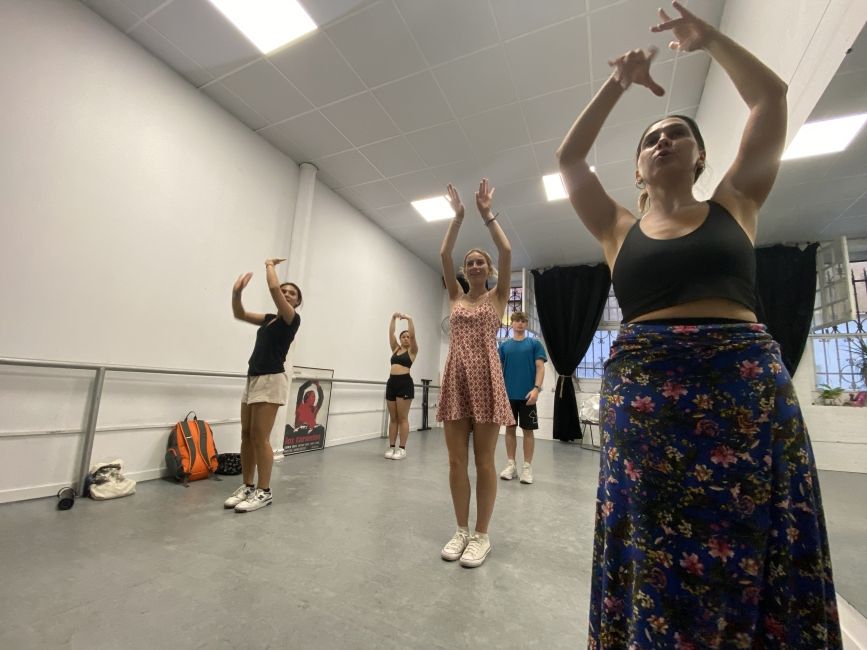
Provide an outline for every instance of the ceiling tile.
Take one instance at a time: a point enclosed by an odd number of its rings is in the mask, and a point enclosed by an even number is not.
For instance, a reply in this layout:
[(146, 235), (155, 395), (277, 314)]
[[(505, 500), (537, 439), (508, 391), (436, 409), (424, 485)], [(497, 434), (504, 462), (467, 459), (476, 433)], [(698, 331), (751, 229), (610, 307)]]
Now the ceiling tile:
[(229, 112), (251, 129), (255, 131), (267, 125), (268, 121), (237, 96), (219, 82), (208, 85), (202, 89), (202, 93), (208, 96), (218, 103), (221, 107)]
[(356, 146), (360, 146), (396, 135), (400, 132), (370, 92), (366, 92), (325, 107), (320, 111)]
[(339, 49), (368, 87), (377, 86), (420, 71), (426, 67), (424, 60), (403, 20), (391, 2), (379, 2), (330, 26), (325, 29), (335, 46)]
[(409, 132), (439, 124), (453, 119), (452, 113), (432, 74), (427, 71), (377, 88), (373, 92), (385, 110), (403, 132)]
[(172, 2), (148, 19), (148, 23), (211, 74), (219, 77), (259, 58), (262, 54), (233, 26), (208, 0), (185, 0), (181, 2)]
[(530, 133), (531, 141), (537, 142), (564, 137), (582, 109), (590, 101), (590, 84), (583, 84), (576, 87), (544, 95), (522, 102), (522, 108)]
[(546, 175), (559, 172), (559, 163), (556, 156), (556, 152), (565, 136), (564, 132), (563, 137), (557, 138), (542, 142), (536, 143), (533, 146), (535, 155), (541, 175)]
[(674, 63), (674, 77), (670, 87), (666, 87), (668, 102), (667, 112), (671, 112), (684, 107), (697, 106), (700, 102), (710, 64), (710, 57), (703, 52), (698, 52), (684, 56), (678, 56)]
[(493, 19), (487, 0), (438, 0), (434, 3), (427, 0), (396, 0), (399, 9), (429, 64), (436, 65), (496, 43), (498, 39)]
[(301, 4), (316, 24), (321, 28), (339, 19), (354, 10), (369, 2), (369, 0), (299, 0)]
[(597, 166), (596, 171), (597, 176), (604, 189), (608, 191), (624, 188), (634, 188), (635, 176), (635, 163), (630, 160), (626, 160)]
[(430, 166), (437, 166), (472, 158), (473, 153), (466, 139), (455, 121), (443, 124), (406, 135), (410, 142), (425, 162)]
[(475, 160), (465, 160), (447, 164), (433, 168), (432, 170), (444, 188), (450, 183), (458, 187), (476, 188), (481, 179), (484, 175), (480, 166)]
[(500, 37), (505, 40), (581, 15), (585, 14), (585, 3), (572, 0), (545, 0), (541, 2), (529, 2), (525, 0), (491, 0), (491, 5), (496, 19)]
[(446, 190), (446, 183), (443, 183), (430, 169), (391, 177), (389, 179), (392, 184), (407, 201), (412, 201), (439, 195), (444, 195)]
[(424, 168), (425, 164), (404, 136), (400, 136), (363, 147), (359, 151), (386, 177), (395, 176)]
[[(644, 87), (637, 87), (630, 92), (624, 93), (612, 110), (605, 122), (605, 127), (611, 127), (621, 124), (637, 121), (644, 121), (646, 125), (665, 116), (669, 100), (669, 94), (658, 97)], [(662, 64), (652, 66), (651, 73), (654, 79), (668, 91), (671, 87), (671, 79), (673, 67), (673, 62), (669, 61)], [(703, 79), (699, 88), (699, 94), (703, 85)], [(640, 132), (635, 135), (636, 139), (640, 136)]]
[(355, 185), (381, 179), (381, 175), (377, 171), (356, 149), (321, 158), (314, 163), (338, 184), (337, 187)]
[(524, 99), (589, 82), (590, 78), (587, 45), (587, 17), (579, 17), (508, 42), (505, 47), (511, 67), (518, 96)]
[(507, 208), (524, 205), (537, 204), (546, 201), (546, 197), (541, 177), (537, 176), (512, 183), (497, 186), (495, 194), (495, 205), (499, 208)]
[(644, 129), (649, 125), (649, 121), (645, 119), (626, 123), (615, 126), (609, 126), (603, 127), (596, 141), (596, 157), (595, 164), (599, 166), (623, 160), (633, 160), (639, 139)]
[(143, 18), (147, 16), (162, 5), (167, 4), (166, 0), (121, 0), (123, 5), (124, 5), (139, 16)]
[(83, 4), (106, 20), (119, 30), (125, 32), (135, 25), (140, 20), (140, 16), (115, 0), (83, 0)]
[(867, 107), (867, 69), (834, 76), (810, 116), (809, 121), (825, 119), (864, 112)]
[(522, 179), (533, 178), (541, 179), (532, 147), (528, 145), (497, 153), (481, 159), (479, 164), (481, 175), (487, 178), (495, 185), (506, 185)]
[(193, 85), (198, 87), (212, 80), (213, 76), (185, 54), (155, 29), (146, 23), (142, 23), (131, 31), (128, 35), (150, 52), (188, 80)]
[(388, 181), (383, 180), (352, 187), (352, 193), (360, 199), (364, 205), (377, 209), (398, 204), (405, 203), (404, 199), (393, 187)]
[(455, 113), (459, 117), (475, 114), (503, 104), (514, 102), (516, 98), (505, 53), (502, 47), (497, 46), (450, 63), (436, 69), (434, 73), (440, 85)]
[(417, 226), (419, 222), (424, 223), (423, 217), (409, 204), (404, 204), (382, 208), (377, 211), (381, 218), (377, 220), (383, 225), (387, 227), (393, 227), (400, 230), (405, 230), (413, 226)]
[(269, 60), (312, 102), (318, 107), (360, 92), (364, 90), (364, 85), (331, 42), (325, 32), (319, 30), (270, 56)]
[(302, 159), (293, 158), (299, 163), (304, 161), (315, 160), (351, 148), (351, 143), (317, 111), (312, 112), (266, 128), (259, 131), (266, 139), (279, 145), (288, 140), (303, 155)]
[(269, 123), (275, 123), (311, 110), (312, 106), (267, 60), (261, 60), (221, 79), (221, 83), (234, 93), (240, 97), (258, 113), (267, 119)]
[(529, 138), (519, 104), (512, 104), (466, 118), (461, 120), (465, 132), (472, 146), (479, 156), (488, 156), (499, 151), (529, 144)]

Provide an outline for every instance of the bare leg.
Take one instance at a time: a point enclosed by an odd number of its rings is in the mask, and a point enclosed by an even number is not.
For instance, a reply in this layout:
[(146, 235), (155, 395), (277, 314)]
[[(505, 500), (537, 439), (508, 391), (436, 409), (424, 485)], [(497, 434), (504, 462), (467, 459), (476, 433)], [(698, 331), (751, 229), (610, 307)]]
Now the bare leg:
[(396, 401), (397, 417), (399, 428), (400, 446), (405, 448), (409, 433), (409, 422), (408, 418), (412, 400), (397, 397)]
[(516, 435), (517, 426), (507, 426), (505, 430), (505, 443), (508, 460), (515, 461), (516, 457), (517, 442)]
[(388, 433), (389, 441), (389, 446), (393, 447), (395, 446), (398, 433), (398, 417), (396, 401), (387, 400), (386, 403), (388, 409), (389, 417)]
[(449, 460), (449, 481), (452, 499), (458, 527), (468, 528), (469, 507), (471, 494), (471, 488), (468, 473), (468, 450), (470, 423), (469, 419), (464, 419), (444, 422), (445, 436)]
[(474, 423), (473, 435), (474, 454), (477, 478), (477, 519), (475, 529), (476, 533), (487, 533), (495, 502), (497, 490), (497, 476), (494, 464), (495, 460), (495, 451), (499, 436), (499, 424), (493, 423)]
[(254, 485), (256, 463), (251, 431), (251, 406), (245, 403), (241, 403), (241, 446), (240, 450), (243, 480), (246, 485)]
[(535, 439), (533, 430), (522, 429), (523, 435), (523, 450), (524, 462), (532, 463), (534, 452), (534, 446)]
[(252, 410), (251, 425), (253, 446), (258, 474), (256, 488), (266, 489), (270, 488), (270, 482), (273, 464), (273, 450), (270, 443), (270, 436), (280, 404), (256, 403), (250, 406)]

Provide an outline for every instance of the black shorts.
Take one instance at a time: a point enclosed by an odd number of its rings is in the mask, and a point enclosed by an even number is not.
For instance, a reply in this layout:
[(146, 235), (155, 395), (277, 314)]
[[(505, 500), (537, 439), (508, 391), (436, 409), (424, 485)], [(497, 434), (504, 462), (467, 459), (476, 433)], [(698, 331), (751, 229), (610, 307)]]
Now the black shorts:
[(515, 421), (521, 429), (528, 430), (534, 430), (538, 429), (538, 419), (536, 405), (528, 405), (526, 400), (509, 400)]
[(414, 385), (411, 377), (409, 373), (400, 375), (390, 375), (386, 385), (386, 401), (394, 401), (398, 398), (407, 399), (414, 399)]

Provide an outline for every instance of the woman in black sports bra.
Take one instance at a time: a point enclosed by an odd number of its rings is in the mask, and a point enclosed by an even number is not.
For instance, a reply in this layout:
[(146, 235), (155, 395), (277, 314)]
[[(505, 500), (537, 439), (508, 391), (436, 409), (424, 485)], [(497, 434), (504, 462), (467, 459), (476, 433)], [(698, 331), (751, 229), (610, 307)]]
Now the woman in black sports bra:
[(674, 1), (679, 17), (672, 19), (662, 10), (653, 32), (673, 32), (672, 50), (708, 52), (728, 75), (750, 110), (736, 158), (707, 203), (695, 200), (691, 189), (705, 167), (705, 146), (697, 125), (689, 116), (671, 115), (650, 124), (638, 142), (635, 173), (640, 219), (610, 198), (586, 160), (607, 116), (630, 85), (645, 86), (658, 96), (665, 92), (650, 76), (655, 49), (633, 50), (609, 62), (614, 71), (576, 121), (557, 153), (570, 200), (587, 229), (601, 243), (624, 319), (603, 375), (600, 408), (603, 439), (591, 585), (589, 648), (842, 648), (831, 566), (814, 458), (791, 380), (779, 354), (779, 347), (755, 317), (755, 264), (753, 246), (759, 209), (772, 188), (785, 142), (787, 112), (785, 83), (749, 52)]
[[(406, 457), (406, 447), (409, 431), (408, 413), (414, 396), (414, 384), (409, 370), (417, 355), (418, 350), (412, 318), (406, 314), (394, 313), (391, 318), (388, 331), (390, 348), (392, 351), (390, 376), (386, 385), (386, 401), (389, 413), (389, 447), (384, 456), (388, 459), (400, 460)], [(403, 319), (407, 321), (407, 329), (400, 333), (399, 338), (395, 338), (396, 320)]]

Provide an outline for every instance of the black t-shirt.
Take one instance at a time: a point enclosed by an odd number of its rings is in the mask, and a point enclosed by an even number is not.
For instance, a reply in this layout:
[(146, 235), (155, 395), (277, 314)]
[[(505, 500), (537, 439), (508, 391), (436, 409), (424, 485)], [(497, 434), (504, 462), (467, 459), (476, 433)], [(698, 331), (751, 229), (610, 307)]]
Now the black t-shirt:
[(291, 324), (287, 324), (281, 316), (273, 314), (266, 314), (263, 324), (258, 328), (255, 347), (249, 361), (248, 376), (256, 376), (281, 373), (285, 371), (284, 366), (289, 347), (295, 336), (300, 325), (300, 316), (297, 312)]

